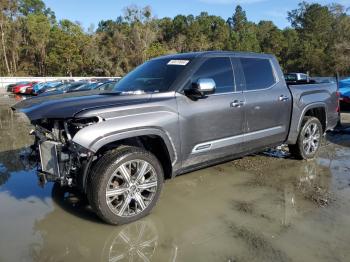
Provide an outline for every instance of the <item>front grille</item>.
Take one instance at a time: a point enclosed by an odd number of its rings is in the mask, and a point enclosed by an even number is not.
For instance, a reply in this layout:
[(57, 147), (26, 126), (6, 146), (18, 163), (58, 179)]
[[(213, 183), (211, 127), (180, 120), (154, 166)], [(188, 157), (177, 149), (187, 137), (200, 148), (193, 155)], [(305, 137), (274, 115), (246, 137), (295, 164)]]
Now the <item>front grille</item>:
[(57, 149), (60, 144), (60, 143), (48, 140), (43, 142), (39, 143), (39, 150), (40, 154), (41, 166), (43, 172), (46, 173), (50, 174), (56, 177), (60, 177), (59, 161), (58, 156), (58, 151)]

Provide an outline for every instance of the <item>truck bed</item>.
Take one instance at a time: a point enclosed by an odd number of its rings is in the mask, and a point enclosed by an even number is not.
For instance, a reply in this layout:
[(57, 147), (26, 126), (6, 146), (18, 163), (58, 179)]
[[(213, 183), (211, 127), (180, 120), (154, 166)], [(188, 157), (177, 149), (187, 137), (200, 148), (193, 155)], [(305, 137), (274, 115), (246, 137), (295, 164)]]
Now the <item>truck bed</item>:
[(289, 143), (295, 142), (297, 138), (302, 120), (300, 116), (304, 115), (307, 111), (317, 107), (322, 106), (325, 108), (326, 125), (324, 127), (324, 132), (333, 129), (337, 124), (339, 116), (339, 109), (338, 104), (334, 101), (338, 101), (337, 92), (338, 88), (336, 83), (317, 83), (315, 84), (289, 85), (288, 86), (293, 98), (293, 108), (292, 112), (291, 121), (290, 134), (288, 140)]

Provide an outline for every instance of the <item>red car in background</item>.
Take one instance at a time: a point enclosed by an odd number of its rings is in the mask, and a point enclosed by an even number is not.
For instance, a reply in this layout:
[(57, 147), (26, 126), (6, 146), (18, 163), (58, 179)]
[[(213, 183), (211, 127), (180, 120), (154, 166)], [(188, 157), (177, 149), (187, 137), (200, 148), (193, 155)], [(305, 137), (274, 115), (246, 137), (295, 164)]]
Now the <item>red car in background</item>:
[(29, 95), (33, 94), (33, 88), (36, 83), (37, 85), (37, 82), (33, 82), (31, 86), (27, 87), (25, 91), (25, 94), (29, 94)]
[[(38, 82), (28, 82), (26, 83), (22, 83), (13, 87), (12, 90), (13, 93), (16, 94), (31, 94), (33, 86), (33, 85), (37, 83)], [(28, 92), (27, 90), (28, 88)]]

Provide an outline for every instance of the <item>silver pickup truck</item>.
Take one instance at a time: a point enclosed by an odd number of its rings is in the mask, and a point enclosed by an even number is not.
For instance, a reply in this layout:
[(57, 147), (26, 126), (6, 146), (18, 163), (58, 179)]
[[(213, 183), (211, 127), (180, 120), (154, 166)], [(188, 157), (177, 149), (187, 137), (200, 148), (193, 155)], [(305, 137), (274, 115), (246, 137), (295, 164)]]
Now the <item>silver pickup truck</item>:
[(164, 180), (197, 169), (233, 159), (285, 143), (289, 145), (291, 154), (297, 159), (309, 159), (314, 157), (318, 150), (324, 133), (336, 126), (339, 116), (337, 84), (314, 84), (287, 86), (281, 69), (275, 57), (271, 55), (233, 52), (201, 52), (172, 55), (156, 58), (138, 67), (123, 78), (116, 86), (114, 91), (106, 93), (84, 93), (68, 94), (29, 99), (19, 103), (13, 108), (26, 114), (35, 128), (32, 133), (36, 138), (34, 147), (40, 158), (40, 173), (46, 180), (59, 182), (63, 185), (79, 187), (87, 195), (93, 209), (106, 223), (119, 224), (131, 222), (148, 214), (158, 200)]

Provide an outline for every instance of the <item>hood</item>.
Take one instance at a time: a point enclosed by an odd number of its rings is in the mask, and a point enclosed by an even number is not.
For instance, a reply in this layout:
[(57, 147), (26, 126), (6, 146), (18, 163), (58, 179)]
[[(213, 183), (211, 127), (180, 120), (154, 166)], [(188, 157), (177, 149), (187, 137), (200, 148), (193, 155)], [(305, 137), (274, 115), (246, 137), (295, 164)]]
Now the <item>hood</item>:
[(85, 110), (124, 105), (142, 103), (150, 99), (151, 95), (147, 94), (137, 95), (121, 95), (117, 93), (101, 93), (101, 91), (91, 91), (85, 92), (68, 93), (57, 95), (38, 97), (33, 98), (21, 101), (11, 108), (17, 110), (26, 114), (31, 121), (46, 118), (70, 118), (75, 116), (76, 114)]

